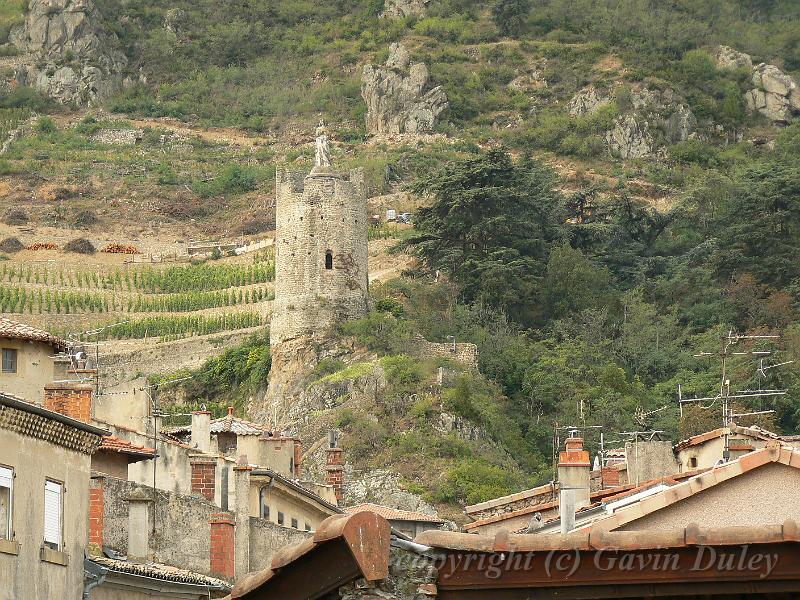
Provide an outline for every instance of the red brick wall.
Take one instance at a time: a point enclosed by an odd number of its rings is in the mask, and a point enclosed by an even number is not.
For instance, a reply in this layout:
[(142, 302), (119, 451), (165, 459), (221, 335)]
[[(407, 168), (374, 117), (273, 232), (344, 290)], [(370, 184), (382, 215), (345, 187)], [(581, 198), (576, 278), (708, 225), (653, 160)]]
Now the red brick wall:
[(602, 483), (603, 487), (616, 486), (620, 485), (620, 471), (612, 467), (603, 467), (601, 472), (602, 474)]
[(92, 386), (77, 384), (45, 385), (44, 392), (44, 402), (45, 408), (84, 422), (90, 422), (92, 417)]
[(343, 497), (343, 482), (344, 484), (342, 449), (338, 448), (329, 448), (327, 451), (327, 460), (325, 481), (327, 485), (333, 486), (338, 504), (342, 501)]
[(101, 551), (103, 544), (104, 518), (104, 490), (101, 483), (96, 487), (90, 488), (89, 507), (89, 544), (95, 544)]
[(198, 493), (207, 499), (213, 502), (215, 495), (215, 476), (216, 462), (195, 461), (191, 461), (191, 489), (192, 493)]
[(226, 513), (216, 513), (211, 515), (210, 521), (211, 529), (210, 562), (210, 571), (212, 575), (227, 579), (234, 579), (235, 555), (234, 545), (235, 537), (234, 520)]

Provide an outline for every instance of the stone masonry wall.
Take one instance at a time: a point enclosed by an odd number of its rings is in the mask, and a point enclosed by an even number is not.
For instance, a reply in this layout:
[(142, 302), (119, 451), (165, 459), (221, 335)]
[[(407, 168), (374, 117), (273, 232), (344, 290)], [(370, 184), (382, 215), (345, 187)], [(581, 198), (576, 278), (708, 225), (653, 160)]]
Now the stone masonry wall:
[(470, 343), (456, 343), (454, 352), (452, 343), (440, 343), (430, 342), (418, 336), (416, 353), (423, 359), (430, 358), (445, 358), (459, 363), (471, 368), (477, 368), (478, 362), (478, 358), (477, 345)]
[[(340, 322), (364, 316), (368, 309), (368, 221), (362, 171), (352, 171), (348, 177), (330, 173), (305, 176), (278, 169), (276, 181), (276, 228), (275, 249), (276, 271), (275, 296), (270, 334), (273, 346), (305, 335), (319, 339)], [(332, 255), (332, 269), (326, 269), (326, 255), (329, 251)]]

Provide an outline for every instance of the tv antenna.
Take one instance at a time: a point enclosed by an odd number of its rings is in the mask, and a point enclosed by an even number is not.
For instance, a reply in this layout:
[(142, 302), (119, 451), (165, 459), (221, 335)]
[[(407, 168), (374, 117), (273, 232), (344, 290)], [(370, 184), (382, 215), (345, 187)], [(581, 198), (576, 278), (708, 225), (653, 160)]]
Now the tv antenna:
[[(684, 404), (699, 404), (702, 410), (711, 410), (719, 403), (722, 414), (723, 427), (728, 428), (739, 417), (773, 414), (775, 410), (762, 410), (736, 413), (732, 401), (783, 396), (788, 393), (788, 389), (761, 389), (761, 378), (766, 379), (768, 370), (794, 363), (796, 361), (791, 360), (769, 365), (764, 364), (765, 357), (773, 353), (769, 350), (737, 350), (737, 344), (743, 341), (763, 341), (780, 340), (780, 335), (742, 335), (731, 330), (721, 338), (721, 349), (718, 355), (721, 363), (721, 372), (719, 393), (712, 396), (688, 398), (683, 398), (682, 387), (678, 385), (678, 400), (682, 419)], [(756, 375), (758, 382), (758, 389), (754, 390), (746, 389), (732, 390), (729, 372), (730, 362), (734, 356), (749, 356), (759, 359)], [(725, 444), (723, 458), (727, 461), (730, 455), (729, 448), (729, 434), (724, 435)], [(711, 352), (701, 352), (694, 355), (695, 359), (716, 356)]]

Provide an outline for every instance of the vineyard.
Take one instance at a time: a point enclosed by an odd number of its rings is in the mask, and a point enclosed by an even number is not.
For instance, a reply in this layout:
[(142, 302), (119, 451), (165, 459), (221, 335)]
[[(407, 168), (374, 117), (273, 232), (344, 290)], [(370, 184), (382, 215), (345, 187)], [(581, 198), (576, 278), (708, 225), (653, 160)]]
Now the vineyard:
[[(264, 324), (264, 319), (258, 313), (246, 312), (244, 313), (227, 314), (219, 317), (193, 316), (158, 316), (111, 323), (100, 327), (96, 333), (85, 333), (73, 336), (80, 341), (100, 341), (124, 339), (139, 339), (157, 337), (162, 341), (169, 341), (195, 335), (207, 335), (230, 330), (242, 329), (260, 326)], [(70, 333), (66, 331), (57, 332), (65, 337)]]
[(203, 292), (273, 282), (275, 275), (275, 267), (273, 259), (248, 265), (226, 265), (206, 264), (168, 267), (163, 269), (144, 267), (115, 270), (103, 273), (95, 271), (75, 271), (39, 266), (4, 264), (0, 265), (0, 282), (14, 284), (39, 284), (53, 286), (115, 291), (140, 292), (146, 294), (185, 292)]
[[(139, 265), (113, 268), (97, 267), (93, 270), (83, 265), (72, 269), (50, 264), (26, 264), (0, 263), (0, 313), (20, 315), (65, 315), (70, 317), (64, 324), (81, 323), (80, 329), (102, 329), (101, 333), (90, 336), (91, 341), (98, 335), (104, 340), (155, 338), (162, 342), (197, 335), (206, 335), (261, 326), (266, 322), (267, 310), (259, 305), (274, 299), (273, 283), (275, 276), (274, 259), (270, 256), (257, 256), (248, 264), (215, 262), (163, 267)], [(76, 337), (79, 327), (61, 327), (60, 335)], [(209, 309), (220, 309), (211, 314), (186, 314)]]

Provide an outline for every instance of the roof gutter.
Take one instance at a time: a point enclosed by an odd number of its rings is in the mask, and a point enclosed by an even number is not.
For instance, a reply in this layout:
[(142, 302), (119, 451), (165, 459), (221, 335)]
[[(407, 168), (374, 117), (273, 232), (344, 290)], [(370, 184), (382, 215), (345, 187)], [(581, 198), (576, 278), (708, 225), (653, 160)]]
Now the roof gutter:
[(274, 481), (276, 480), (290, 488), (315, 501), (327, 508), (334, 511), (339, 514), (343, 514), (346, 512), (341, 508), (328, 502), (321, 497), (291, 480), (270, 469), (260, 468), (256, 468), (250, 474), (254, 476), (267, 476), (271, 478), (270, 487), (272, 487)]

